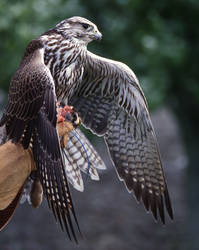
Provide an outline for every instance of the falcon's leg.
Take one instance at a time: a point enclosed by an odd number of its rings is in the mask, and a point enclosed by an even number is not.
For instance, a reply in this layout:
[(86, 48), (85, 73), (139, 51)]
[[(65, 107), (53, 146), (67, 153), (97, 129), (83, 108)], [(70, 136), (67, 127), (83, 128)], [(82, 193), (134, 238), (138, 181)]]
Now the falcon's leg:
[(30, 194), (30, 198), (31, 204), (34, 208), (38, 208), (41, 204), (43, 199), (43, 189), (38, 175), (38, 171), (36, 171), (31, 173), (33, 181)]

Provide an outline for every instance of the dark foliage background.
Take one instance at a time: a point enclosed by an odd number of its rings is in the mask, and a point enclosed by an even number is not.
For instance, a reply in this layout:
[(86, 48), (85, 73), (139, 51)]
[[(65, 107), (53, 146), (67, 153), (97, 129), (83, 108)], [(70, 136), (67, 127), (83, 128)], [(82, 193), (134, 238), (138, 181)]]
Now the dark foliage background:
[[(100, 44), (94, 43), (89, 46), (90, 50), (106, 57), (125, 62), (135, 71), (145, 92), (151, 110), (165, 106), (175, 114), (180, 131), (181, 139), (178, 145), (184, 143), (188, 166), (184, 171), (185, 177), (184, 183), (176, 187), (172, 195), (175, 197), (175, 190), (183, 193), (186, 210), (186, 222), (182, 226), (186, 236), (178, 236), (176, 244), (172, 243), (166, 248), (162, 247), (157, 249), (182, 249), (181, 241), (185, 243), (182, 245), (188, 249), (198, 249), (199, 216), (198, 218), (199, 202), (198, 185), (199, 171), (198, 165), (199, 137), (199, 86), (198, 82), (199, 76), (198, 64), (199, 50), (199, 31), (198, 27), (199, 19), (199, 0), (172, 0), (162, 1), (154, 0), (150, 1), (128, 0), (103, 0), (99, 1), (87, 0), (13, 0), (0, 0), (0, 103), (2, 108), (5, 102), (10, 79), (18, 65), (27, 43), (63, 19), (75, 15), (84, 16), (97, 24), (104, 37)], [(165, 144), (172, 132), (166, 122), (169, 118), (165, 116), (162, 122), (158, 118), (156, 122), (161, 124), (167, 132), (162, 140), (165, 145), (163, 155), (168, 153), (172, 145)], [(12, 239), (13, 228), (8, 233), (13, 247), (6, 248), (6, 241), (1, 237), (6, 237), (2, 232), (0, 235), (0, 249), (23, 249), (22, 247), (15, 247), (16, 238)], [(99, 218), (92, 221), (93, 228), (88, 228), (94, 233), (100, 223), (95, 222), (103, 216), (99, 214)], [(145, 239), (146, 235), (139, 234), (140, 242), (150, 241), (150, 237)], [(135, 245), (131, 248), (125, 248), (119, 245), (117, 249), (146, 249)], [(134, 232), (132, 237), (136, 237), (136, 226), (133, 218), (132, 225)], [(18, 239), (22, 241), (27, 236), (22, 233)], [(23, 228), (25, 223), (22, 218), (18, 221)], [(30, 208), (26, 208), (24, 215), (28, 216)], [(150, 249), (156, 249), (155, 240)], [(112, 227), (112, 234), (119, 229)], [(129, 239), (124, 237), (124, 241), (127, 245)], [(46, 231), (51, 229), (46, 222)], [(67, 240), (65, 240), (66, 247), (56, 249), (67, 249)], [(35, 225), (29, 224), (27, 231)], [(180, 175), (176, 174), (176, 184)], [(143, 212), (138, 221), (144, 218)], [(175, 156), (173, 160), (177, 159), (178, 149)], [(178, 164), (185, 165), (185, 160)], [(1, 248), (1, 242), (4, 243), (4, 248)], [(118, 199), (114, 203), (117, 208)], [(126, 204), (120, 204), (120, 208), (124, 206)], [(39, 220), (36, 226), (40, 227)], [(37, 249), (46, 249), (41, 246)], [(89, 213), (95, 213), (94, 209)], [(175, 233), (174, 227), (171, 232)], [(51, 238), (50, 232), (47, 237)], [(184, 186), (183, 192), (180, 188)], [(145, 226), (142, 221), (140, 225)], [(152, 226), (148, 224), (149, 230)], [(31, 247), (25, 249), (36, 249)], [(33, 239), (37, 240), (34, 234)], [(78, 200), (83, 196), (78, 196)], [(86, 198), (86, 194), (82, 195)]]

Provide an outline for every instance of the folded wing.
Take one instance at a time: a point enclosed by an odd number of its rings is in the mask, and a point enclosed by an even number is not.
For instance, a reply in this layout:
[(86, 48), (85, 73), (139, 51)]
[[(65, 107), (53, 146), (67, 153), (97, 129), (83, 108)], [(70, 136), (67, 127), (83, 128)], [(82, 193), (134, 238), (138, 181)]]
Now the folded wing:
[(44, 53), (44, 49), (39, 41), (33, 40), (27, 48), (26, 52), (22, 61), (11, 82), (8, 103), (6, 110), (0, 122), (0, 126), (5, 124), (8, 137), (10, 139), (15, 143), (21, 143), (25, 149), (32, 146), (33, 156), (37, 166), (39, 177), (43, 187), (44, 193), (47, 199), (49, 206), (53, 212), (56, 219), (60, 224), (63, 230), (67, 232), (71, 239), (71, 234), (75, 240), (77, 240), (73, 226), (72, 219), (73, 216), (78, 227), (78, 225), (71, 198), (66, 176), (56, 128), (57, 116), (56, 98), (53, 79), (49, 70), (45, 65), (43, 57)]

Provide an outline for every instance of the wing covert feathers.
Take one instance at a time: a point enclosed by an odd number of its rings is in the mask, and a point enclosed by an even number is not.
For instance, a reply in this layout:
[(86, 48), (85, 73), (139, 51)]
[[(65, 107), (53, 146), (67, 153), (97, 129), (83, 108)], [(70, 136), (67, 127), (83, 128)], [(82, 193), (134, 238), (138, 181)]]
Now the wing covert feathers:
[(28, 148), (31, 138), (35, 120), (39, 111), (43, 104), (44, 95), (46, 87), (52, 84), (49, 78), (49, 72), (47, 68), (42, 61), (43, 49), (39, 48), (32, 53), (28, 56), (23, 59), (18, 69), (14, 75), (11, 81), (9, 92), (8, 103), (6, 109), (0, 122), (0, 126), (6, 124), (6, 130), (8, 138), (12, 140), (15, 143), (21, 143), (25, 149)]

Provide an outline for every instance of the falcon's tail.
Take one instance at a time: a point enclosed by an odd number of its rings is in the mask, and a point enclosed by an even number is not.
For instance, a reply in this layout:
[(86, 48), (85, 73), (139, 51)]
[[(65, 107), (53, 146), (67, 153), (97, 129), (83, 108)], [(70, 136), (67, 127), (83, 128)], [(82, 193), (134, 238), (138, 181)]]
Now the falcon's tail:
[(68, 141), (65, 148), (61, 148), (64, 156), (65, 169), (68, 179), (73, 186), (75, 188), (79, 191), (83, 191), (84, 190), (84, 186), (82, 176), (80, 170), (86, 174), (88, 174), (92, 180), (99, 180), (99, 176), (97, 170), (97, 169), (101, 169), (102, 170), (106, 169), (105, 165), (101, 158), (96, 151), (84, 134), (82, 133), (80, 129), (77, 129), (71, 132), (70, 132), (68, 137)]

